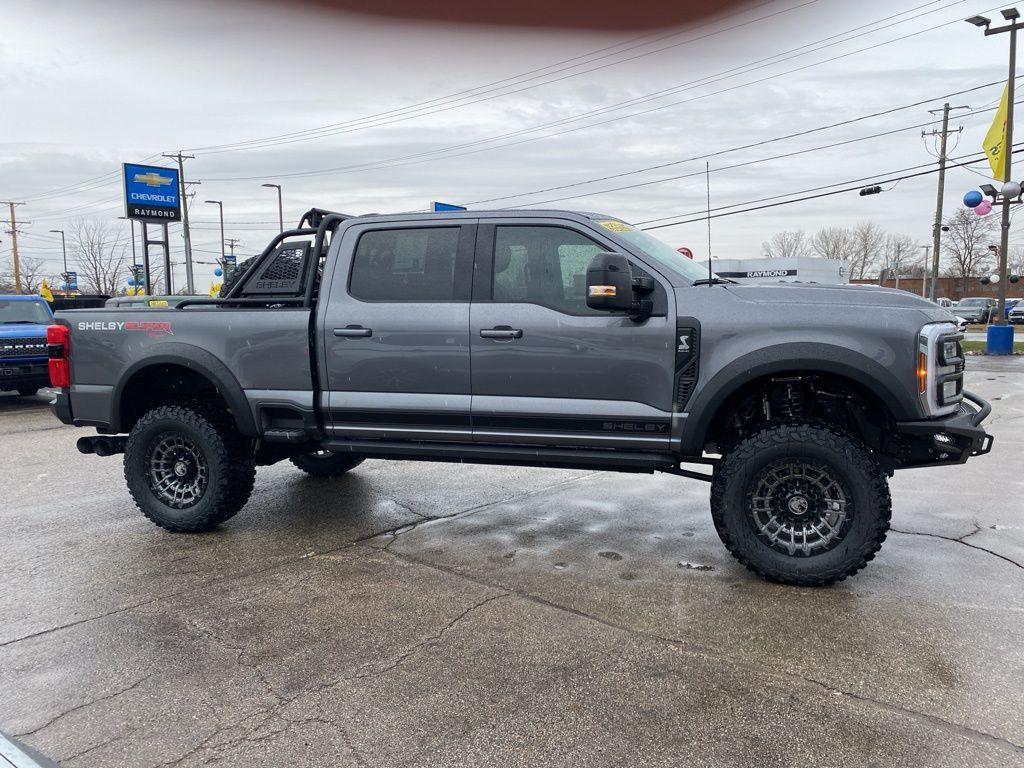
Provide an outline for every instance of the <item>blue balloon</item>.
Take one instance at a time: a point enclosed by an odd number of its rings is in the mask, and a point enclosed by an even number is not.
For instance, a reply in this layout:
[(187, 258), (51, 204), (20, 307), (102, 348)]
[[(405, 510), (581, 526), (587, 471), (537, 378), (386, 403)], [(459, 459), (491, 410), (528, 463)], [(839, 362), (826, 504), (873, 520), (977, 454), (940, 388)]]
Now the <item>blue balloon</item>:
[(975, 208), (983, 201), (984, 197), (980, 191), (976, 190), (971, 190), (964, 195), (963, 200), (964, 205), (970, 208)]
[(137, 285), (141, 286), (145, 285), (145, 280), (143, 277), (139, 277), (137, 281)]
[(135, 278), (129, 277), (127, 281), (127, 285), (133, 288), (136, 284)]
[(223, 275), (223, 271), (220, 267), (216, 267), (214, 271), (214, 273), (216, 277), (220, 277)]

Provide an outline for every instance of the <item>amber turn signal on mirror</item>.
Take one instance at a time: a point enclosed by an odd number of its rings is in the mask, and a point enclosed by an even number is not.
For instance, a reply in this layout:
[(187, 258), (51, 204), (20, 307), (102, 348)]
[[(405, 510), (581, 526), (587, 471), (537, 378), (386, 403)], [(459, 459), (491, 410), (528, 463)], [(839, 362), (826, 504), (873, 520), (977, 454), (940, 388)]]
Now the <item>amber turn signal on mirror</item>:
[(617, 294), (617, 288), (613, 285), (592, 285), (588, 287), (588, 295), (591, 297), (615, 297)]

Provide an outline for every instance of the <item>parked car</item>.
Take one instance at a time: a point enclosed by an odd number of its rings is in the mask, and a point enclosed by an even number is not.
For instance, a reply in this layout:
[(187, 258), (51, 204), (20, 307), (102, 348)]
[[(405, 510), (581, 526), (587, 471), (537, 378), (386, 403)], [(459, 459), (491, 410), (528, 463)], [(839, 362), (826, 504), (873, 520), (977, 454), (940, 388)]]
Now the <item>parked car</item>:
[(256, 466), (288, 460), (312, 476), (340, 476), (369, 457), (666, 473), (710, 482), (711, 519), (726, 548), (744, 565), (767, 580), (815, 586), (845, 579), (872, 560), (886, 537), (892, 508), (887, 478), (897, 469), (958, 464), (990, 451), (992, 439), (981, 426), (992, 406), (963, 388), (962, 338), (949, 312), (907, 292), (871, 287), (803, 283), (743, 285), (712, 275), (659, 240), (612, 216), (564, 211), (508, 210), (353, 216), (313, 210), (292, 230), (277, 235), (221, 298), (187, 298), (173, 309), (72, 311), (61, 313), (50, 329), (56, 414), (62, 422), (99, 430), (78, 440), (79, 451), (105, 456), (122, 453), (128, 490), (145, 517), (171, 532), (209, 531), (241, 510), (253, 490)]
[(939, 297), (935, 299), (935, 303), (939, 306), (948, 309), (954, 306), (954, 302), (950, 299), (946, 297)]
[(1011, 311), (1023, 300), (1020, 298), (1010, 298), (1008, 297), (1005, 302), (1005, 317), (1008, 321), (1009, 319)]
[(969, 297), (960, 300), (955, 309), (955, 314), (973, 324), (988, 324), (993, 319), (997, 303), (996, 299), (985, 297)]
[(144, 296), (118, 296), (107, 299), (104, 306), (141, 309), (148, 308), (165, 308), (175, 306), (182, 301), (188, 298), (195, 298), (185, 295), (162, 295)]
[(1024, 324), (1024, 299), (1020, 299), (1008, 313), (1008, 321), (1012, 324), (1016, 325), (1020, 324)]
[(0, 295), (0, 391), (16, 391), (23, 396), (33, 395), (41, 388), (49, 386), (48, 364), (46, 336), (48, 327), (53, 321), (53, 315), (47, 302), (39, 295)]

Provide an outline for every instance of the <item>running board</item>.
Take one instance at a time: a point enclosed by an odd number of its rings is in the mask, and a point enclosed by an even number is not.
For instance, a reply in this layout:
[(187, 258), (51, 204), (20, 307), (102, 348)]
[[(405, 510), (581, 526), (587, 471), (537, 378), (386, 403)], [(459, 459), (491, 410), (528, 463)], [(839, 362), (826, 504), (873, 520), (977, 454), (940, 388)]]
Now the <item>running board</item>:
[(415, 442), (371, 440), (344, 440), (328, 439), (320, 443), (321, 448), (337, 453), (351, 453), (369, 458), (508, 465), (532, 466), (571, 469), (600, 469), (614, 471), (648, 473), (668, 470), (678, 464), (679, 459), (669, 454), (588, 449), (551, 448), (538, 446), (518, 446), (430, 442)]

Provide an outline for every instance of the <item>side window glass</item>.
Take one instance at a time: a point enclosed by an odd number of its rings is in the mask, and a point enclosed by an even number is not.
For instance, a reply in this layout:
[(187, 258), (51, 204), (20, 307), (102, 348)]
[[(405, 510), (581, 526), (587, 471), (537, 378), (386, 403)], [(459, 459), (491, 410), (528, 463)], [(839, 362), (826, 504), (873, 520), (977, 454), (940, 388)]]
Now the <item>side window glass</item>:
[(456, 277), (455, 270), (460, 230), (457, 226), (368, 231), (360, 237), (354, 255), (348, 292), (355, 298), (366, 301), (423, 302), (456, 300)]
[(585, 283), (587, 266), (594, 255), (606, 249), (589, 238), (572, 230), (561, 227), (535, 226), (497, 226), (495, 236), (493, 291), (493, 301), (537, 303), (569, 314), (599, 314), (586, 307)]

